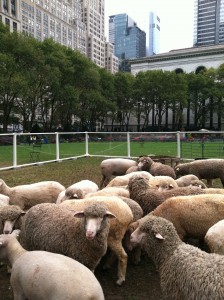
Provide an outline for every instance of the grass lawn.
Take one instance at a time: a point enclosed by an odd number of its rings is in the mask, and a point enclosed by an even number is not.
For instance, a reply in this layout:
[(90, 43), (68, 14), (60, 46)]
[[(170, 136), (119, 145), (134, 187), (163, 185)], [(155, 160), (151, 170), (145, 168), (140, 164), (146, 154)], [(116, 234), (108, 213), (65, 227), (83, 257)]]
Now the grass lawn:
[[(184, 159), (207, 158), (224, 158), (224, 146), (223, 142), (210, 142), (210, 141), (203, 143), (196, 141), (192, 142), (181, 142), (181, 158)], [(169, 141), (150, 141), (140, 142), (132, 141), (130, 144), (130, 157), (136, 157), (143, 155), (177, 156), (177, 143)], [(56, 144), (52, 143), (46, 144), (42, 144), (40, 151), (40, 154), (32, 159), (30, 152), (34, 150), (32, 145), (20, 143), (17, 147), (17, 165), (28, 164), (34, 162), (49, 161), (56, 160)], [(111, 157), (115, 156), (128, 157), (128, 145), (126, 141), (99, 141), (97, 142), (89, 142), (88, 147), (88, 154), (91, 156), (111, 156)], [(85, 142), (72, 142), (71, 143), (65, 142), (59, 144), (59, 159), (63, 159), (71, 157), (85, 156), (86, 152), (86, 147)], [(7, 146), (0, 146), (0, 167), (9, 167), (13, 165), (13, 145)]]

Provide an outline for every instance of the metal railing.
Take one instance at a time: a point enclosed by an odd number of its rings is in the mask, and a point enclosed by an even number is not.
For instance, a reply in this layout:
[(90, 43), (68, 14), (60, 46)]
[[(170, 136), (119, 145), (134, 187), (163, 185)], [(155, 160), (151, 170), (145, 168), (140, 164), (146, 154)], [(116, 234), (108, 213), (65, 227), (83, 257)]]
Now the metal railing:
[[(183, 159), (216, 158), (224, 158), (224, 132), (217, 132), (213, 131), (205, 132), (187, 132), (176, 132), (65, 132), (43, 133), (20, 133), (0, 134), (0, 170), (3, 170), (52, 162), (57, 162), (70, 159), (75, 159), (83, 157), (119, 157), (134, 158), (142, 155), (167, 156)], [(33, 145), (38, 142), (42, 144), (40, 152), (35, 161), (32, 155)]]

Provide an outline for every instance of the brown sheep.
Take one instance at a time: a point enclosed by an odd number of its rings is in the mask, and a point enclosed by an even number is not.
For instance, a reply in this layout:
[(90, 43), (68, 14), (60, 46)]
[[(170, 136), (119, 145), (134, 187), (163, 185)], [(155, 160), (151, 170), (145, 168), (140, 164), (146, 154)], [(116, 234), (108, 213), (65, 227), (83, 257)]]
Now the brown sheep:
[(163, 164), (159, 162), (155, 162), (148, 156), (142, 156), (138, 158), (138, 168), (143, 171), (147, 171), (148, 172), (154, 176), (158, 176), (163, 175), (173, 177), (171, 178), (176, 179), (176, 175), (174, 170), (171, 166)]
[(174, 168), (176, 173), (177, 177), (185, 175), (190, 174), (196, 175), (199, 179), (206, 179), (208, 187), (212, 187), (212, 180), (218, 178), (221, 180), (223, 186), (224, 188), (224, 159), (207, 159), (203, 160), (198, 160), (187, 163), (179, 164)]
[(148, 180), (140, 176), (136, 175), (130, 179), (128, 186), (130, 194), (130, 198), (136, 201), (140, 205), (143, 210), (144, 215), (148, 214), (167, 199), (174, 196), (185, 195), (205, 194), (204, 193), (206, 192), (202, 189), (197, 187), (189, 187), (175, 188), (171, 190), (166, 190), (162, 192), (160, 192), (154, 189), (150, 188), (149, 183), (148, 185)]
[(169, 198), (160, 205), (152, 212), (149, 214), (167, 219), (168, 220), (173, 223), (175, 227), (180, 238), (184, 240), (188, 238), (192, 238), (196, 239), (203, 240), (209, 228), (222, 219), (224, 219), (224, 195), (212, 194), (205, 194), (201, 195), (177, 196)]

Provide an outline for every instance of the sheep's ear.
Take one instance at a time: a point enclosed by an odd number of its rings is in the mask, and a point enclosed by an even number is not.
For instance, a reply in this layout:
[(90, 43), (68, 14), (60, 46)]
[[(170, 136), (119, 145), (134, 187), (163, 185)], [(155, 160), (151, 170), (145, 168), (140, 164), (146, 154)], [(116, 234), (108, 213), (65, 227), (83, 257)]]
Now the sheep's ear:
[(74, 213), (74, 217), (81, 218), (85, 217), (84, 216), (84, 211), (79, 211)]
[(157, 239), (164, 240), (163, 236), (159, 233), (154, 233), (154, 234)]
[(177, 168), (174, 169), (178, 171), (180, 170), (178, 166)]
[(107, 211), (105, 216), (111, 219), (116, 218), (116, 216), (112, 213), (108, 211)]
[(174, 189), (173, 184), (169, 184), (169, 189), (173, 189), (173, 187)]

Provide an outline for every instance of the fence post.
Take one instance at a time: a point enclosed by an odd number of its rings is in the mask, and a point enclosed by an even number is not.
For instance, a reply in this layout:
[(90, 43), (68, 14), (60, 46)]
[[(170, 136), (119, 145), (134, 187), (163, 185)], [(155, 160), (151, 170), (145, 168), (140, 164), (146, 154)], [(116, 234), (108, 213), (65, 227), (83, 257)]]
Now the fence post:
[(127, 154), (130, 159), (131, 154), (130, 147), (130, 134), (131, 133), (127, 132)]
[(59, 159), (59, 153), (60, 155), (59, 148), (59, 133), (57, 132), (55, 132), (56, 136), (55, 140), (56, 138), (56, 161), (60, 160)]
[(16, 168), (17, 166), (17, 133), (13, 133), (13, 167)]
[(88, 132), (85, 132), (85, 148), (86, 154), (84, 155), (89, 156), (88, 148), (89, 150), (88, 146), (88, 142), (89, 138)]
[(178, 130), (177, 135), (177, 157), (180, 158), (181, 158), (181, 150), (180, 145), (181, 147), (180, 140), (180, 133)]

